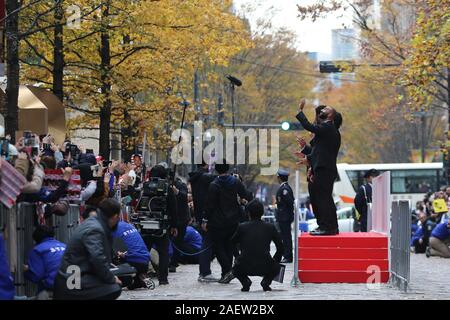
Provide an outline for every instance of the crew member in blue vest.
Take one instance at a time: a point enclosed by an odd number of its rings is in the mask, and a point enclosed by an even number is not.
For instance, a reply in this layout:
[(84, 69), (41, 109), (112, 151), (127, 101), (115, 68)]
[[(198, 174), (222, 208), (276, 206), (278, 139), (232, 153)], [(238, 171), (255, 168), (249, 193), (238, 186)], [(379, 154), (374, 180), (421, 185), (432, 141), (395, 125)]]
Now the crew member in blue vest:
[(276, 218), (284, 245), (284, 258), (282, 263), (293, 263), (293, 254), (292, 237), (291, 226), (294, 219), (294, 197), (293, 192), (291, 188), (288, 183), (289, 174), (286, 170), (280, 169), (277, 174), (280, 187), (277, 193), (276, 197), (277, 203)]
[(414, 247), (415, 253), (425, 253), (427, 248), (429, 244), (429, 239), (434, 228), (435, 224), (430, 217), (429, 219), (424, 211), (419, 214), (420, 227), (419, 225), (418, 228), (412, 235), (410, 245)]
[(145, 280), (147, 277), (148, 267), (149, 269), (150, 254), (144, 241), (137, 229), (131, 224), (121, 221), (118, 224), (118, 228), (113, 233), (113, 237), (115, 241), (120, 240), (126, 249), (126, 251), (118, 252), (119, 257), (123, 262), (127, 263), (136, 268), (137, 272), (136, 276), (133, 280), (133, 282), (128, 288), (129, 290), (146, 287)]
[(46, 225), (38, 225), (32, 235), (33, 239), (37, 245), (33, 248), (28, 257), (28, 265), (24, 265), (24, 275), (26, 279), (38, 285), (38, 289), (37, 300), (47, 300), (51, 298), (53, 294), (54, 280), (58, 271), (63, 256), (66, 249), (66, 244), (54, 239), (54, 232), (53, 228)]
[(445, 258), (450, 258), (450, 219), (439, 224), (433, 229), (429, 242), (429, 248), (427, 248), (426, 255), (427, 257), (432, 256), (439, 256)]
[(201, 251), (202, 243), (203, 239), (199, 232), (193, 227), (189, 225), (187, 226), (185, 235), (183, 241), (180, 246), (175, 248), (174, 247), (172, 242), (170, 243), (169, 252), (169, 256), (171, 256), (175, 250), (180, 250), (180, 255), (178, 261), (182, 264), (199, 264), (199, 257), (198, 253)]
[(3, 236), (0, 232), (0, 300), (13, 300), (15, 295), (15, 290), (14, 281), (11, 275), (7, 259), (5, 245)]

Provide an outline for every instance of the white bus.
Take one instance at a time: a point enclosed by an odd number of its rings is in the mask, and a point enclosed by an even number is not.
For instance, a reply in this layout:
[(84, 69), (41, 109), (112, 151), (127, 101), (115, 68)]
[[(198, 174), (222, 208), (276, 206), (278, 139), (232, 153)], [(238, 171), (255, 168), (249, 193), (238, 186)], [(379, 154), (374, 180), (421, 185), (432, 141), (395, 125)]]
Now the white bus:
[(445, 183), (443, 175), (443, 163), (408, 163), (404, 164), (338, 164), (338, 178), (334, 185), (334, 196), (336, 201), (342, 207), (350, 206), (354, 204), (354, 198), (358, 189), (364, 182), (364, 174), (371, 169), (377, 169), (382, 173), (387, 171), (391, 171), (391, 188), (392, 200), (411, 200), (411, 203), (414, 207), (417, 201), (422, 201), (426, 193), (438, 191)]

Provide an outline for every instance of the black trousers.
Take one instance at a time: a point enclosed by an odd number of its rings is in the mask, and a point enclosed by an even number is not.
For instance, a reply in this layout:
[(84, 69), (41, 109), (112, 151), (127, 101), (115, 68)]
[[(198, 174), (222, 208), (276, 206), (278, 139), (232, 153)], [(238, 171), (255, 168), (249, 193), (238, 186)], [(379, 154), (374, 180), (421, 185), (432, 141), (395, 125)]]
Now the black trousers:
[(361, 214), (360, 223), (360, 232), (367, 232), (367, 208), (366, 210), (362, 210), (364, 211), (359, 214)]
[(159, 237), (148, 235), (143, 235), (143, 239), (148, 249), (150, 252), (154, 244), (156, 245), (156, 249), (159, 255), (158, 278), (159, 281), (167, 281), (168, 277), (169, 257), (169, 237), (168, 232), (161, 237)]
[(201, 250), (202, 252), (199, 256), (199, 272), (200, 276), (207, 276), (211, 274), (211, 267), (210, 269), (211, 262), (213, 255), (213, 241), (211, 231), (206, 232), (201, 232), (203, 239)]
[[(177, 227), (178, 233), (177, 237), (176, 237), (172, 239), (173, 243), (177, 248), (181, 249), (184, 243), (184, 239), (186, 232), (187, 224), (182, 225)], [(180, 252), (174, 248), (173, 249), (173, 254), (170, 260), (170, 266), (177, 267), (180, 257)]]
[(421, 245), (419, 242), (419, 240), (415, 240), (413, 243), (415, 250), (415, 252), (416, 254), (421, 253), (425, 253), (429, 242), (428, 239), (424, 239), (424, 240)]
[(235, 266), (233, 266), (233, 274), (241, 283), (244, 286), (245, 283), (248, 283), (249, 279), (249, 275), (253, 276), (257, 275), (258, 276), (262, 276), (263, 278), (261, 282), (261, 285), (266, 286), (270, 286), (270, 285), (275, 277), (279, 274), (280, 270), (280, 265), (277, 263), (272, 265), (268, 271), (264, 273), (253, 272), (249, 273), (249, 268), (244, 265), (240, 264), (235, 264)]
[(312, 191), (316, 198), (317, 214), (320, 218), (318, 221), (319, 229), (329, 231), (338, 229), (338, 224), (336, 212), (336, 208), (333, 197), (333, 188), (334, 182), (338, 174), (334, 171), (321, 168), (319, 168), (314, 171), (314, 180), (312, 184)]
[(310, 201), (314, 215), (316, 219), (318, 225), (320, 225), (321, 221), (321, 218), (320, 213), (317, 208), (317, 195), (314, 191), (316, 190), (313, 188), (313, 184), (309, 181), (308, 182), (308, 190), (310, 197)]
[(278, 222), (279, 228), (284, 247), (284, 253), (283, 255), (285, 259), (292, 260), (293, 258), (293, 253), (292, 236), (292, 232), (291, 227), (292, 223), (290, 222)]
[(237, 225), (234, 226), (221, 228), (213, 228), (208, 231), (211, 233), (214, 251), (222, 270), (222, 277), (226, 275), (232, 268), (234, 248), (233, 244), (231, 240), (232, 237), (236, 231)]

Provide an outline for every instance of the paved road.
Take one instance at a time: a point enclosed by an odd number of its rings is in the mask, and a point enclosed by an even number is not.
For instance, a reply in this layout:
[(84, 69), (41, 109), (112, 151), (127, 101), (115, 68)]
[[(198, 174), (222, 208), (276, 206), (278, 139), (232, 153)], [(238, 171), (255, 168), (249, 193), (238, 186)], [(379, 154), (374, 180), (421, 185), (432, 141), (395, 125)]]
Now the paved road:
[[(259, 284), (261, 277), (251, 277), (253, 284), (249, 293), (240, 292), (241, 285), (236, 279), (227, 285), (212, 283), (207, 284), (197, 282), (198, 266), (187, 265), (178, 267), (177, 273), (170, 273), (169, 278), (170, 285), (166, 286), (157, 286), (155, 290), (143, 290), (129, 291), (125, 289), (120, 299), (155, 300), (203, 300), (207, 299), (220, 300), (270, 300), (274, 299), (281, 300), (314, 300), (318, 299), (333, 300), (345, 300), (350, 299), (373, 300), (382, 299), (397, 300), (414, 299), (418, 300), (425, 299), (450, 300), (450, 259), (444, 259), (435, 257), (427, 258), (423, 255), (411, 254), (411, 285), (408, 293), (404, 293), (388, 284), (383, 284), (377, 289), (370, 289), (364, 284), (301, 284), (296, 288), (289, 286), (293, 273), (293, 265), (288, 265), (284, 284), (272, 283), (273, 292), (264, 292)], [(215, 260), (212, 265), (213, 275), (220, 275), (220, 267)]]

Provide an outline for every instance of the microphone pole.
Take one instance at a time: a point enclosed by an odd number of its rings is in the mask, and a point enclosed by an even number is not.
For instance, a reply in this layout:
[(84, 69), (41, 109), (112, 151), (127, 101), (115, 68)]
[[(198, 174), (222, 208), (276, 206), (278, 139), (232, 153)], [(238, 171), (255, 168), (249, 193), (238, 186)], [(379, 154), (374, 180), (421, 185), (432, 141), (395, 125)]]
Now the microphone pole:
[[(232, 125), (234, 133), (235, 133), (236, 128), (235, 113), (235, 86), (239, 86), (238, 87), (242, 86), (242, 81), (230, 75), (226, 75), (226, 77), (230, 82), (231, 95), (232, 113)], [(235, 134), (233, 138), (233, 142), (234, 168), (233, 173), (236, 174), (238, 173), (237, 166), (237, 149), (236, 138)]]
[[(182, 131), (184, 127), (185, 121), (186, 112), (188, 105), (189, 107), (189, 102), (183, 97), (182, 96), (183, 102), (183, 111), (181, 124), (180, 131), (180, 136), (178, 140), (178, 146), (181, 142), (182, 138)], [(175, 183), (175, 178), (177, 167), (177, 162), (179, 161), (175, 161), (173, 170), (172, 185), (176, 184)], [(178, 157), (178, 151), (177, 153), (177, 159)]]

